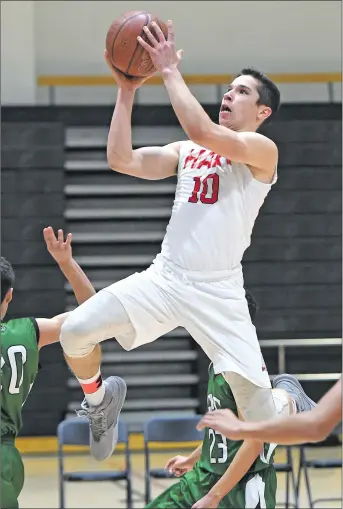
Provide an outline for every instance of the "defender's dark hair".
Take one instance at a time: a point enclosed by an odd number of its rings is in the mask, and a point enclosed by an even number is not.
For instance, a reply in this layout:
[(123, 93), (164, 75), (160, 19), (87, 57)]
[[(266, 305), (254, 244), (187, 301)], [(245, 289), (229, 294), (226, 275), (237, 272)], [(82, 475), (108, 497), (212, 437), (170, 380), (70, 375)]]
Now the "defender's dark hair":
[(254, 68), (243, 68), (240, 72), (237, 77), (243, 75), (247, 75), (251, 76), (256, 79), (259, 83), (258, 91), (259, 95), (258, 105), (265, 105), (271, 108), (272, 112), (271, 115), (262, 123), (265, 125), (270, 122), (277, 112), (279, 108), (280, 104), (280, 92), (278, 88), (265, 74), (258, 70)]
[(13, 285), (15, 277), (14, 271), (10, 262), (3, 257), (1, 257), (1, 303), (2, 303), (9, 289), (13, 287)]
[(249, 313), (252, 321), (253, 323), (256, 315), (256, 313), (258, 308), (257, 303), (254, 297), (249, 290), (245, 289), (246, 294), (246, 298), (248, 305)]

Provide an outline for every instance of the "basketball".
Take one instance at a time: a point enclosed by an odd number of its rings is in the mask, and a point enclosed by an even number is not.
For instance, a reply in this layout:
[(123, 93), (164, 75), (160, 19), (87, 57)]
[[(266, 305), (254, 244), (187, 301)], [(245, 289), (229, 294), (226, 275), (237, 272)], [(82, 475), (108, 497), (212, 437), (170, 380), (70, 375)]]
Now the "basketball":
[(155, 32), (151, 26), (151, 22), (155, 21), (161, 29), (167, 39), (168, 31), (166, 24), (153, 15), (143, 11), (131, 11), (124, 14), (112, 23), (107, 33), (106, 40), (106, 48), (111, 61), (116, 69), (131, 77), (145, 77), (153, 74), (156, 70), (147, 51), (137, 42), (137, 37), (141, 36), (146, 42), (150, 43), (142, 29), (146, 25), (155, 36)]

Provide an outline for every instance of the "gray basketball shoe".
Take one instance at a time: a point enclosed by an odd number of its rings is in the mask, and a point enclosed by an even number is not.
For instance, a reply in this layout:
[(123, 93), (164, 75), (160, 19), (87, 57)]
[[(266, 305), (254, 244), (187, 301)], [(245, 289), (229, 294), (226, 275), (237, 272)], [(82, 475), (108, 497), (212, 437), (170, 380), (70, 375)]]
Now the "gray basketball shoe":
[(90, 431), (90, 446), (91, 452), (94, 458), (99, 461), (105, 460), (111, 456), (116, 446), (118, 439), (118, 424), (119, 415), (125, 400), (127, 389), (125, 381), (121, 377), (112, 376), (103, 381), (105, 388), (105, 395), (101, 404), (97, 406), (90, 406), (84, 398), (80, 410), (76, 412), (79, 417), (84, 417), (89, 419)]
[(307, 396), (301, 385), (295, 376), (288, 374), (280, 374), (275, 377), (272, 381), (272, 387), (285, 390), (288, 394), (292, 397), (296, 404), (298, 413), (312, 410), (317, 404)]

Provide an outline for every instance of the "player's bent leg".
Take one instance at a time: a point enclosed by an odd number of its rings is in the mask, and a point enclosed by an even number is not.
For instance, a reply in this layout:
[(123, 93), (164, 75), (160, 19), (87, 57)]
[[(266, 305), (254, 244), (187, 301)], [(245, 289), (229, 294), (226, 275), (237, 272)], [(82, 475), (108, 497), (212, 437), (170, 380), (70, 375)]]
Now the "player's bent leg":
[(189, 509), (198, 501), (204, 497), (216, 483), (219, 479), (219, 477), (213, 474), (204, 472), (201, 470), (196, 465), (193, 470), (188, 472), (180, 478), (180, 480), (168, 488), (160, 495), (148, 504), (144, 509)]
[(84, 358), (89, 356), (92, 352), (97, 344), (107, 339), (123, 334), (134, 332), (134, 329), (131, 323), (128, 315), (120, 301), (116, 296), (106, 290), (102, 290), (74, 310), (70, 314), (62, 326), (61, 333), (60, 342), (65, 354), (70, 358)]
[(296, 412), (301, 412), (312, 408), (316, 405), (305, 393), (296, 378), (291, 375), (278, 375), (273, 381), (273, 389), (260, 387), (238, 374), (233, 372), (227, 372), (223, 375), (229, 384), (234, 396), (238, 407), (244, 419), (248, 421), (254, 421), (267, 420), (279, 416), (288, 416)]
[(186, 500), (188, 496), (183, 497), (181, 486), (181, 482), (179, 481), (168, 488), (157, 497), (145, 506), (145, 509), (185, 509), (191, 507), (190, 502)]
[(67, 363), (78, 379), (85, 394), (85, 398), (81, 405), (82, 409), (78, 412), (79, 416), (88, 417), (90, 425), (90, 445), (93, 456), (100, 461), (104, 460), (112, 454), (118, 439), (117, 423), (126, 395), (126, 385), (123, 379), (114, 376), (110, 377), (103, 382), (100, 374), (101, 354), (99, 343), (118, 334), (130, 334), (134, 331), (127, 314), (119, 299), (109, 292), (103, 290), (73, 311), (62, 326), (60, 342), (64, 351)]
[(228, 383), (232, 391), (238, 408), (245, 421), (256, 421), (267, 420), (275, 417), (280, 412), (284, 414), (285, 410), (290, 411), (288, 407), (288, 400), (285, 401), (283, 406), (278, 410), (274, 401), (271, 388), (265, 388), (256, 385), (246, 378), (234, 372), (224, 372), (224, 377)]

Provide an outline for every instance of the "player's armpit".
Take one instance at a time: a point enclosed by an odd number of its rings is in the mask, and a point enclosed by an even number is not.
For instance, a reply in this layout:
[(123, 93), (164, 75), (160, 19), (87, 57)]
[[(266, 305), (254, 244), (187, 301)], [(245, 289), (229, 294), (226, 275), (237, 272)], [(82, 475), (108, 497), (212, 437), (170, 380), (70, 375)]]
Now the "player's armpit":
[(117, 172), (148, 180), (158, 180), (170, 177), (176, 174), (178, 165), (180, 146), (182, 142), (175, 142), (162, 147), (155, 146), (149, 147), (144, 147), (139, 149), (133, 150), (131, 160), (125, 160), (115, 155), (108, 157), (108, 163), (111, 168)]
[(50, 344), (58, 342), (60, 337), (61, 326), (68, 317), (69, 313), (68, 312), (56, 316), (50, 319), (44, 318), (37, 318), (36, 320), (39, 330), (39, 338), (38, 347), (39, 349)]
[(264, 182), (271, 183), (277, 164), (278, 158), (278, 150), (274, 142), (268, 138), (258, 133), (252, 132), (236, 132), (223, 126), (211, 122), (206, 130), (199, 130), (192, 139), (196, 143), (232, 161), (245, 164), (249, 166), (254, 176)]

